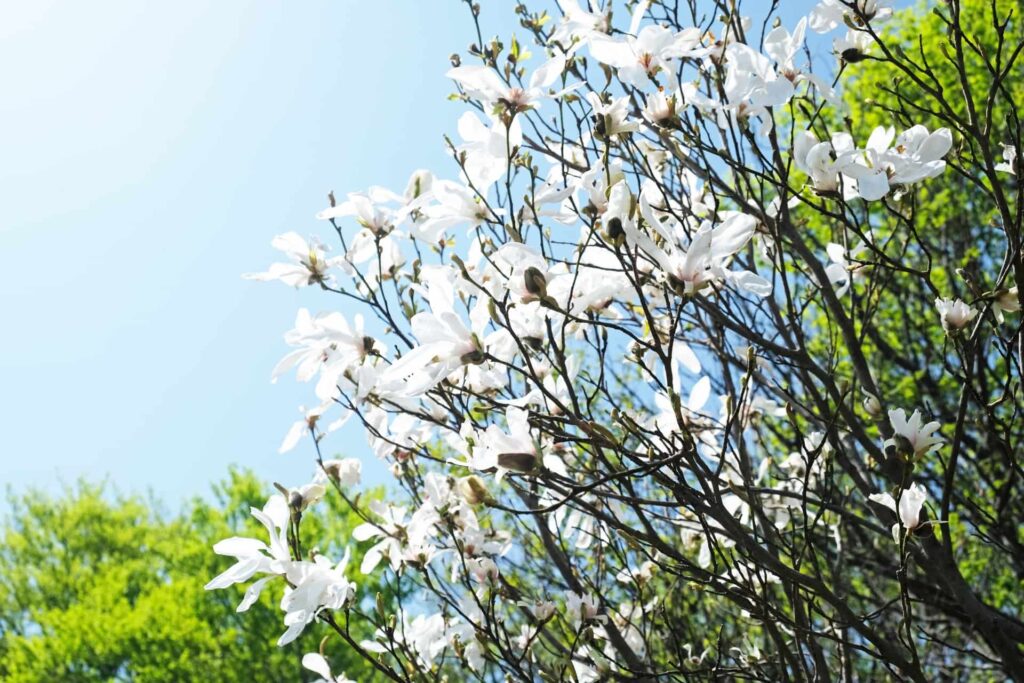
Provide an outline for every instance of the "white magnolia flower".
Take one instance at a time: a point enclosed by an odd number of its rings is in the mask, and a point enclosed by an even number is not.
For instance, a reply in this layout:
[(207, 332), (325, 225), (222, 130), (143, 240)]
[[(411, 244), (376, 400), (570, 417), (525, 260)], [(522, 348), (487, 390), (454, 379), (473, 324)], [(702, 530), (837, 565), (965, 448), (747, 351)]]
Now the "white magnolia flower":
[(1002, 156), (1004, 161), (995, 166), (995, 170), (1012, 174), (1017, 176), (1017, 165), (1016, 161), (1018, 156), (1017, 149), (1014, 145), (1002, 144)]
[(342, 559), (336, 566), (322, 555), (317, 555), (313, 561), (297, 561), (290, 565), (286, 576), (293, 588), (287, 590), (282, 598), (280, 607), (285, 613), (284, 623), (288, 628), (278, 641), (279, 647), (292, 642), (316, 616), (322, 609), (339, 609), (350, 603), (354, 599), (356, 586), (345, 577), (345, 571), (349, 558), (349, 553), (347, 549)]
[(660, 90), (650, 93), (646, 98), (645, 106), (642, 111), (644, 118), (650, 122), (657, 125), (668, 125), (676, 118), (679, 107), (676, 98), (676, 94), (667, 94)]
[(346, 458), (344, 459), (332, 459), (323, 461), (322, 466), (318, 468), (314, 481), (318, 483), (323, 484), (332, 479), (341, 487), (350, 488), (359, 484), (361, 480), (361, 461), (355, 458)]
[(599, 614), (600, 608), (598, 599), (594, 596), (590, 594), (583, 595), (573, 592), (569, 592), (566, 597), (566, 607), (569, 618), (574, 627), (577, 628), (583, 623), (595, 620), (605, 622), (607, 617)]
[(481, 362), (484, 358), (484, 345), (477, 333), (466, 326), (461, 317), (454, 309), (455, 293), (452, 270), (445, 268), (426, 271), (420, 276), (426, 283), (427, 297), (431, 306), (431, 311), (418, 313), (411, 319), (411, 330), (420, 345), (409, 350), (387, 369), (382, 380), (398, 396), (417, 396), (431, 389), (461, 366)]
[(321, 676), (321, 680), (313, 682), (316, 683), (355, 683), (343, 673), (335, 676), (332, 672), (328, 662), (320, 653), (307, 653), (302, 658), (301, 663), (303, 667)]
[(478, 194), (471, 188), (456, 182), (443, 180), (434, 183), (432, 193), (436, 203), (427, 206), (422, 210), (426, 220), (414, 227), (413, 232), (417, 238), (429, 243), (435, 243), (449, 230), (454, 227), (468, 224), (468, 228), (474, 228), (491, 217), (491, 213), (486, 206), (478, 200)]
[(819, 33), (826, 33), (849, 21), (856, 25), (862, 25), (865, 20), (870, 23), (879, 23), (890, 18), (893, 12), (892, 0), (856, 0), (852, 2), (845, 0), (822, 0), (812, 11), (810, 17), (810, 28)]
[(606, 9), (601, 8), (598, 0), (586, 0), (589, 11), (583, 9), (578, 0), (558, 0), (558, 5), (563, 15), (550, 40), (567, 46), (576, 41), (581, 41), (585, 42), (608, 33), (610, 27), (609, 18), (610, 7)]
[(840, 181), (840, 175), (846, 166), (853, 162), (855, 151), (852, 137), (846, 133), (834, 134), (831, 141), (819, 142), (816, 136), (810, 131), (800, 131), (795, 136), (793, 154), (793, 159), (798, 168), (809, 176), (815, 191), (822, 193), (838, 192)]
[(598, 93), (592, 91), (587, 93), (586, 98), (592, 108), (592, 120), (594, 124), (594, 132), (597, 137), (603, 139), (611, 139), (616, 136), (639, 131), (639, 122), (629, 120), (629, 98), (625, 96), (611, 101), (609, 104), (605, 104)]
[(685, 295), (696, 295), (720, 280), (728, 280), (750, 293), (763, 297), (771, 294), (771, 284), (750, 271), (732, 271), (726, 267), (729, 261), (747, 244), (754, 234), (757, 223), (755, 218), (744, 213), (723, 211), (718, 215), (724, 220), (715, 227), (709, 221), (704, 221), (685, 250), (674, 244), (675, 238), (668, 234), (642, 195), (638, 206), (649, 227), (669, 240), (662, 249), (649, 235), (629, 223), (622, 223), (628, 241), (640, 248), (659, 265), (670, 285)]
[(293, 231), (277, 236), (272, 240), (272, 246), (289, 257), (290, 263), (273, 263), (266, 272), (245, 274), (242, 278), (261, 281), (278, 280), (296, 288), (316, 283), (327, 283), (331, 281), (326, 271), (336, 262), (326, 257), (326, 248), (315, 240), (308, 241)]
[(935, 305), (940, 315), (943, 328), (948, 332), (955, 331), (964, 328), (971, 320), (977, 316), (978, 311), (960, 299), (956, 299), (936, 298)]
[(867, 31), (849, 29), (845, 35), (841, 38), (837, 38), (833, 40), (833, 52), (839, 56), (843, 61), (850, 62), (862, 61), (869, 54), (875, 43), (874, 38)]
[(537, 621), (543, 622), (553, 617), (556, 611), (556, 606), (554, 602), (549, 600), (538, 600), (534, 602), (525, 602), (520, 604), (526, 607)]
[(906, 414), (903, 409), (888, 410), (889, 419), (894, 432), (894, 437), (885, 441), (885, 446), (895, 446), (898, 450), (902, 449), (898, 440), (905, 440), (904, 445), (916, 459), (934, 450), (944, 441), (941, 437), (932, 436), (941, 426), (940, 422), (935, 421), (922, 425), (923, 419), (919, 410), (915, 410), (908, 421)]
[(920, 511), (927, 497), (927, 491), (914, 482), (909, 489), (901, 490), (898, 502), (888, 493), (873, 494), (869, 496), (870, 500), (886, 507), (898, 515), (899, 521), (892, 528), (892, 533), (895, 540), (899, 542), (900, 524), (909, 532), (921, 526)]
[(490, 557), (473, 557), (465, 560), (466, 568), (470, 576), (479, 583), (490, 583), (496, 581), (499, 575), (499, 570), (496, 563)]
[(836, 297), (842, 297), (850, 288), (853, 283), (864, 279), (864, 270), (862, 265), (849, 260), (855, 257), (865, 249), (864, 245), (860, 245), (848, 253), (845, 247), (836, 243), (828, 243), (826, 250), (831, 263), (825, 267), (825, 272), (831, 284), (840, 286), (835, 289)]
[(1001, 324), (1005, 319), (1004, 313), (1015, 313), (1021, 310), (1018, 288), (1015, 286), (1007, 290), (1000, 292), (994, 299), (992, 303), (992, 309), (997, 319)]
[(710, 50), (701, 46), (702, 31), (695, 27), (677, 33), (659, 25), (649, 25), (639, 30), (639, 25), (649, 3), (642, 2), (637, 4), (628, 33), (623, 39), (602, 35), (593, 37), (590, 41), (590, 54), (598, 61), (616, 69), (619, 80), (624, 84), (645, 90), (663, 72), (668, 74), (667, 87), (674, 90), (677, 81), (672, 76), (675, 69), (670, 63), (672, 59), (684, 57), (700, 57)]
[(290, 513), (287, 502), (282, 495), (273, 495), (261, 510), (251, 507), (251, 513), (267, 530), (270, 540), (268, 544), (253, 538), (234, 537), (223, 540), (212, 546), (215, 553), (236, 558), (236, 563), (206, 584), (205, 590), (222, 589), (234, 584), (246, 581), (258, 573), (272, 575), (258, 580), (249, 586), (236, 611), (245, 612), (257, 600), (264, 586), (274, 577), (286, 574), (292, 563), (291, 557), (283, 531), (289, 523)]
[(548, 96), (548, 88), (561, 76), (566, 64), (566, 57), (563, 53), (548, 60), (533, 72), (526, 88), (505, 83), (497, 71), (488, 66), (478, 65), (458, 66), (448, 71), (445, 76), (458, 82), (469, 96), (505, 113), (511, 115), (531, 109), (537, 106), (542, 99)]
[(900, 134), (893, 144), (894, 128), (877, 127), (870, 136), (862, 156), (843, 168), (843, 173), (856, 181), (859, 196), (867, 200), (882, 199), (895, 185), (910, 185), (942, 174), (947, 164), (942, 158), (952, 149), (952, 136), (948, 129), (942, 128), (930, 134), (924, 126), (917, 125)]
[(402, 553), (402, 542), (399, 537), (405, 537), (406, 518), (406, 508), (385, 504), (379, 501), (371, 501), (370, 510), (381, 519), (376, 522), (366, 522), (353, 529), (352, 538), (359, 542), (375, 538), (382, 539), (364, 554), (360, 569), (361, 573), (368, 574), (373, 571), (383, 558), (387, 558), (393, 570), (397, 571), (401, 567)]
[(486, 192), (491, 185), (505, 176), (514, 152), (522, 142), (522, 131), (518, 118), (512, 120), (508, 126), (495, 116), (489, 117), (490, 127), (486, 124), (473, 112), (467, 112), (458, 120), (458, 133), (465, 143), (455, 148), (458, 153), (464, 153), (464, 168), (467, 180), (480, 192)]

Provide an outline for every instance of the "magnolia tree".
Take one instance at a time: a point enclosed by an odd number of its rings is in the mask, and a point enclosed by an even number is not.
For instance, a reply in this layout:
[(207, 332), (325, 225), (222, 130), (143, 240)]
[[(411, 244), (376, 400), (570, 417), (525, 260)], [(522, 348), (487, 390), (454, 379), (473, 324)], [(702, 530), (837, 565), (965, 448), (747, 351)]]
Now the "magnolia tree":
[[(1020, 74), (1021, 30), (1007, 2), (978, 5), (999, 39), (983, 46), (968, 29), (958, 0), (936, 6), (944, 31), (941, 64), (927, 58), (921, 40), (900, 43), (885, 29), (894, 12), (885, 0), (822, 0), (805, 18), (777, 17), (778, 2), (645, 1), (611, 5), (562, 0), (551, 14), (519, 5), (520, 39), (484, 41), (480, 5), (466, 5), (477, 27), (474, 44), (448, 70), (460, 108), (448, 169), (415, 171), (402, 193), (376, 187), (328, 201), (322, 241), (288, 233), (273, 241), (288, 259), (253, 277), (321, 291), (343, 312), (300, 312), (286, 340), (294, 349), (275, 370), (315, 383), (316, 404), (290, 430), (281, 449), (308, 448), (318, 463), (312, 483), (280, 492), (255, 514), (270, 540), (230, 538), (214, 548), (238, 561), (208, 587), (247, 583), (243, 611), (270, 581), (285, 582), (283, 644), (318, 622), (329, 637), (303, 663), (327, 681), (347, 680), (329, 662), (344, 647), (368, 659), (382, 680), (987, 680), (1024, 677), (1020, 576), (1024, 571), (1021, 390), (1024, 203), (1017, 180), (1021, 128), (1009, 83)], [(326, 495), (342, 497), (365, 522), (352, 533), (353, 567), (321, 554), (302, 526), (303, 511)], [(359, 460), (323, 460), (334, 430), (353, 419), (395, 479), (384, 502), (361, 502)], [(882, 64), (894, 76), (886, 124), (866, 131), (844, 104), (844, 73), (865, 62)], [(965, 240), (922, 210), (955, 180), (965, 207), (985, 218)], [(388, 589), (370, 596), (360, 589), (360, 573)], [(353, 638), (354, 624), (376, 630), (369, 641)]]

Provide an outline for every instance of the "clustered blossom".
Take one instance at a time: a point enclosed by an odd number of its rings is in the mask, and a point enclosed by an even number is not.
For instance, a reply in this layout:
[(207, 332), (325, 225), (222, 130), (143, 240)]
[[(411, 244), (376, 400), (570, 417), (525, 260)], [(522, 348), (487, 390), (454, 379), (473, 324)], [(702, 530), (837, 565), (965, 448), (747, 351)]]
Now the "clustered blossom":
[[(954, 138), (948, 128), (878, 126), (872, 131), (831, 131), (814, 122), (787, 124), (779, 112), (841, 106), (832, 83), (816, 76), (807, 58), (807, 33), (849, 29), (833, 46), (843, 60), (854, 63), (874, 47), (873, 27), (893, 14), (884, 0), (824, 0), (796, 24), (768, 26), (758, 41), (750, 17), (726, 17), (722, 27), (667, 28), (646, 1), (636, 3), (628, 26), (616, 26), (609, 4), (560, 0), (560, 20), (523, 17), (523, 27), (534, 26), (540, 54), (532, 68), (485, 52), (482, 64), (458, 64), (447, 73), (462, 104), (447, 175), (417, 169), (402, 192), (375, 187), (334, 200), (316, 216), (338, 235), (340, 255), (290, 232), (273, 240), (288, 260), (253, 278), (340, 291), (363, 305), (362, 313), (300, 311), (284, 342), (291, 348), (272, 373), (311, 383), (316, 400), (286, 432), (280, 451), (315, 448), (319, 464), (312, 483), (274, 496), (254, 514), (270, 539), (227, 538), (213, 549), (237, 562), (206, 587), (221, 588), (253, 579), (238, 610), (248, 609), (272, 579), (284, 583), (284, 645), (320, 616), (370, 601), (347, 576), (348, 553), (336, 564), (322, 554), (296, 558), (292, 541), (304, 511), (324, 496), (357, 488), (368, 465), (356, 458), (319, 459), (338, 430), (363, 426), (368, 451), (395, 478), (386, 498), (355, 503), (363, 521), (342, 542), (356, 546), (359, 574), (395, 582), (416, 597), (380, 613), (361, 649), (427, 672), (455, 661), (485, 679), (511, 651), (523, 666), (544, 665), (539, 647), (568, 660), (555, 674), (590, 681), (629, 677), (646, 668), (652, 642), (667, 635), (647, 621), (671, 600), (650, 589), (674, 570), (700, 577), (724, 595), (740, 586), (791, 590), (794, 571), (782, 562), (763, 567), (742, 554), (811, 527), (822, 530), (841, 558), (845, 517), (836, 513), (831, 480), (851, 442), (916, 463), (941, 447), (940, 422), (923, 423), (921, 411), (887, 410), (867, 359), (848, 362), (835, 338), (821, 341), (830, 359), (810, 381), (817, 401), (797, 407), (792, 369), (810, 363), (799, 320), (839, 316), (871, 295), (875, 271), (893, 266), (892, 246), (911, 239), (865, 220), (854, 229), (837, 228), (796, 256), (788, 252), (806, 228), (789, 214), (810, 208), (829, 218), (873, 210), (899, 213), (904, 196), (944, 173)], [(926, 490), (915, 484), (868, 498), (897, 514), (894, 536), (920, 529)], [(757, 644), (718, 651), (710, 639), (685, 646), (687, 668), (717, 657), (748, 667), (767, 661)], [(981, 313), (962, 301), (939, 298), (929, 323), (952, 334)], [(818, 392), (817, 384), (847, 371), (852, 364), (865, 410), (848, 410), (848, 389)], [(982, 297), (998, 317), (1020, 310), (1015, 288)], [(326, 681), (344, 681), (314, 652), (302, 664)], [(736, 157), (761, 158), (766, 168), (751, 182)], [(862, 496), (886, 487), (858, 473)], [(1009, 147), (999, 171), (1014, 173), (1015, 151)], [(866, 323), (856, 316), (843, 332), (855, 337)], [(845, 411), (827, 416), (814, 412), (834, 403)], [(742, 610), (762, 609), (752, 596)], [(768, 446), (787, 437), (784, 451)]]
[(287, 492), (289, 496), (277, 495), (270, 498), (262, 510), (254, 508), (250, 512), (268, 530), (269, 544), (250, 538), (235, 537), (221, 541), (213, 547), (217, 554), (234, 557), (237, 563), (205, 585), (207, 590), (225, 588), (236, 583), (244, 583), (257, 574), (267, 574), (248, 587), (237, 611), (246, 612), (259, 598), (266, 585), (275, 578), (280, 578), (287, 584), (280, 604), (286, 628), (277, 645), (284, 645), (295, 640), (322, 610), (339, 609), (350, 603), (355, 595), (356, 585), (346, 577), (345, 571), (349, 556), (348, 552), (336, 565), (322, 555), (315, 556), (312, 561), (292, 559), (286, 531), (290, 520), (321, 497), (325, 490), (322, 485), (313, 483)]

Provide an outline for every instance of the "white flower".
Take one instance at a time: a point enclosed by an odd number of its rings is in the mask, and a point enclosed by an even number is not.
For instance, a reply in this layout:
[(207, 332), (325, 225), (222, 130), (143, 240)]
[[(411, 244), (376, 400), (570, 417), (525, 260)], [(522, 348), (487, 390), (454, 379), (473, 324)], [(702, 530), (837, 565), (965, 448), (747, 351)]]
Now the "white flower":
[(961, 329), (967, 325), (979, 312), (958, 298), (954, 300), (942, 298), (936, 298), (935, 305), (940, 315), (943, 328), (948, 332)]
[(613, 100), (610, 104), (605, 104), (598, 93), (592, 91), (587, 93), (586, 98), (592, 108), (592, 117), (595, 135), (602, 139), (611, 139), (615, 136), (634, 132), (639, 130), (639, 122), (629, 120), (629, 97), (624, 97)]
[(543, 98), (547, 96), (547, 90), (561, 75), (565, 68), (566, 55), (556, 55), (536, 69), (533, 73), (526, 88), (508, 84), (502, 80), (497, 71), (487, 66), (477, 65), (458, 66), (448, 71), (445, 76), (458, 82), (469, 96), (479, 100), (492, 108), (499, 109), (508, 114), (513, 115), (536, 107)]
[(223, 540), (212, 546), (215, 553), (236, 558), (236, 563), (206, 584), (205, 590), (220, 589), (249, 580), (254, 574), (263, 573), (272, 575), (254, 582), (247, 590), (236, 611), (244, 612), (257, 600), (265, 584), (276, 575), (284, 575), (288, 570), (292, 561), (283, 532), (289, 521), (290, 515), (287, 502), (282, 495), (273, 495), (261, 510), (251, 507), (251, 513), (267, 530), (270, 540), (269, 545), (256, 539), (240, 537), (234, 537)]
[(554, 602), (546, 600), (539, 600), (532, 603), (520, 603), (528, 608), (530, 612), (536, 620), (541, 622), (546, 621), (552, 617), (556, 611), (556, 606)]
[(899, 529), (901, 524), (907, 531), (912, 531), (921, 525), (920, 514), (921, 509), (927, 497), (926, 489), (915, 483), (909, 488), (901, 491), (898, 503), (889, 493), (871, 494), (868, 499), (888, 508), (898, 515), (899, 521), (891, 527), (894, 539), (899, 543)]
[(508, 126), (495, 116), (490, 116), (490, 128), (473, 112), (467, 112), (458, 120), (458, 133), (465, 142), (456, 148), (456, 152), (465, 154), (464, 168), (467, 180), (480, 192), (485, 193), (492, 184), (502, 178), (506, 173), (511, 160), (510, 156), (522, 142), (522, 131), (518, 119), (514, 119)]
[(819, 142), (814, 134), (809, 131), (800, 131), (795, 136), (793, 154), (793, 159), (799, 169), (809, 176), (815, 190), (822, 193), (835, 192), (839, 189), (840, 174), (846, 166), (852, 162), (855, 151), (852, 137), (846, 133), (840, 133), (833, 136), (831, 141)]
[(355, 683), (343, 673), (338, 676), (334, 676), (326, 659), (320, 653), (307, 653), (302, 658), (301, 663), (303, 667), (320, 675), (322, 679), (313, 683)]
[(583, 595), (573, 592), (569, 592), (566, 597), (566, 607), (570, 620), (574, 627), (578, 628), (580, 624), (589, 621), (597, 620), (602, 622), (606, 620), (605, 616), (599, 614), (599, 602), (595, 596), (589, 594)]
[(334, 567), (324, 555), (317, 555), (313, 562), (305, 561), (293, 562), (288, 569), (287, 578), (294, 588), (285, 591), (280, 607), (285, 613), (284, 623), (288, 628), (278, 641), (279, 647), (292, 642), (316, 616), (323, 609), (341, 609), (354, 598), (356, 586), (345, 577), (344, 573), (350, 554), (347, 549), (342, 560)]
[(354, 458), (334, 459), (323, 461), (322, 467), (318, 468), (314, 481), (323, 484), (329, 479), (335, 481), (339, 486), (347, 488), (357, 486), (361, 480), (361, 461)]
[[(656, 244), (650, 236), (625, 221), (622, 225), (628, 240), (644, 251), (660, 266), (670, 285), (685, 295), (693, 295), (701, 292), (713, 284), (722, 280), (730, 280), (739, 287), (761, 297), (771, 294), (771, 284), (750, 271), (731, 271), (726, 268), (727, 263), (748, 243), (754, 233), (757, 223), (755, 218), (744, 213), (723, 211), (718, 215), (724, 220), (714, 228), (709, 221), (703, 222), (685, 251), (669, 241), (664, 249)], [(668, 234), (642, 194), (639, 204), (640, 211), (651, 229), (659, 232), (661, 236), (674, 241), (674, 237)]]
[(666, 125), (671, 123), (675, 119), (677, 110), (677, 104), (675, 95), (667, 95), (661, 90), (652, 93), (647, 96), (644, 108), (642, 112), (645, 118), (652, 123), (659, 125)]
[(819, 33), (826, 33), (843, 24), (848, 20), (857, 25), (862, 25), (864, 20), (871, 22), (883, 22), (892, 16), (892, 0), (858, 0), (851, 2), (844, 0), (822, 0), (812, 11), (810, 17), (810, 28)]
[(396, 361), (385, 371), (382, 382), (394, 395), (408, 397), (417, 396), (431, 389), (461, 366), (484, 361), (484, 348), (479, 336), (467, 327), (460, 316), (454, 309), (455, 298), (454, 273), (451, 269), (439, 267), (431, 270), (424, 269), (420, 279), (426, 281), (426, 296), (431, 306), (431, 311), (418, 313), (411, 319), (411, 330), (420, 345), (408, 351)]
[(844, 166), (843, 173), (856, 181), (859, 196), (867, 200), (876, 200), (886, 196), (894, 185), (910, 185), (939, 175), (945, 170), (946, 162), (942, 159), (952, 148), (952, 137), (949, 129), (941, 128), (930, 134), (924, 126), (918, 125), (909, 129), (897, 137), (893, 146), (894, 128), (877, 127), (871, 134), (861, 157), (856, 162)]
[(436, 243), (442, 235), (455, 226), (466, 224), (471, 228), (478, 226), (491, 215), (487, 207), (478, 201), (477, 194), (471, 188), (452, 181), (443, 180), (435, 182), (432, 193), (436, 203), (425, 207), (422, 213), (427, 217), (424, 222), (415, 226), (413, 232), (417, 238), (429, 243)]
[(936, 449), (944, 440), (939, 437), (932, 436), (942, 425), (936, 421), (922, 425), (923, 418), (919, 410), (915, 410), (908, 421), (905, 412), (902, 408), (888, 411), (890, 422), (894, 431), (894, 438), (886, 440), (884, 446), (901, 447), (896, 439), (905, 439), (905, 445), (914, 456), (918, 458)]
[(702, 30), (693, 27), (677, 33), (659, 25), (648, 25), (638, 31), (639, 25), (648, 3), (640, 2), (637, 6), (627, 36), (621, 40), (602, 35), (593, 37), (590, 42), (590, 54), (598, 61), (616, 69), (619, 80), (624, 84), (644, 90), (662, 72), (669, 74), (667, 85), (671, 88), (675, 87), (674, 69), (669, 60), (681, 57), (696, 57), (707, 53), (708, 49), (701, 47)]
[[(862, 265), (850, 261), (847, 255), (847, 251), (842, 245), (835, 243), (829, 243), (825, 249), (832, 263), (825, 267), (825, 272), (831, 284), (835, 285), (842, 283), (835, 291), (837, 297), (842, 297), (850, 288), (853, 282), (864, 279), (864, 273)], [(860, 245), (852, 250), (848, 255), (853, 258), (864, 249), (864, 245)]]
[(497, 565), (491, 558), (485, 557), (474, 557), (465, 560), (466, 568), (472, 578), (481, 583), (490, 583), (496, 581), (499, 575), (499, 571)]
[(330, 281), (326, 271), (334, 262), (327, 259), (325, 248), (316, 241), (307, 241), (295, 232), (289, 232), (275, 237), (271, 243), (273, 247), (285, 253), (290, 259), (290, 263), (273, 263), (266, 272), (245, 274), (242, 278), (261, 281), (279, 280), (286, 284), (297, 288), (315, 283), (326, 283)]
[(596, 0), (589, 0), (590, 13), (580, 7), (578, 0), (558, 0), (558, 5), (562, 12), (563, 16), (558, 26), (552, 35), (551, 42), (556, 42), (566, 45), (571, 44), (574, 40), (587, 41), (609, 32), (609, 16), (610, 6), (607, 11), (599, 8)]
[(1014, 313), (1020, 311), (1020, 302), (1018, 294), (1018, 288), (1015, 286), (999, 293), (992, 302), (992, 309), (997, 319), (1001, 324), (1005, 319), (1004, 313)]
[(382, 519), (376, 523), (366, 522), (353, 529), (352, 538), (357, 541), (364, 541), (373, 538), (382, 539), (364, 554), (360, 569), (363, 574), (371, 573), (383, 558), (387, 557), (393, 570), (397, 571), (401, 567), (402, 555), (402, 543), (398, 536), (404, 536), (406, 508), (383, 504), (379, 501), (372, 501), (369, 509)]
[(1002, 156), (1004, 161), (994, 166), (995, 170), (1017, 175), (1017, 166), (1016, 162), (1018, 154), (1016, 147), (1012, 145), (1002, 144)]

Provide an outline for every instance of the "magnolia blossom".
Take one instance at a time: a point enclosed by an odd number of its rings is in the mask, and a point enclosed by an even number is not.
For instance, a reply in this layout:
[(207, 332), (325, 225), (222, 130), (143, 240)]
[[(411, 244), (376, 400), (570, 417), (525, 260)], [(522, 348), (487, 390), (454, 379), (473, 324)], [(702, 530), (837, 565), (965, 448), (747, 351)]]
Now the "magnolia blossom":
[(676, 99), (676, 95), (672, 94), (667, 94), (661, 91), (657, 91), (647, 96), (645, 106), (642, 113), (645, 119), (657, 125), (670, 125), (676, 117), (679, 106)]
[(283, 646), (298, 637), (322, 609), (340, 609), (353, 600), (357, 586), (345, 577), (345, 570), (349, 557), (347, 549), (341, 561), (334, 566), (324, 555), (317, 555), (313, 561), (297, 561), (290, 564), (286, 573), (286, 578), (293, 588), (286, 589), (280, 607), (285, 612), (284, 623), (288, 628), (278, 641), (278, 646)]
[(410, 396), (418, 395), (430, 389), (456, 369), (466, 364), (481, 362), (484, 358), (484, 345), (476, 331), (469, 329), (454, 308), (455, 294), (451, 271), (442, 268), (434, 271), (427, 278), (427, 295), (431, 305), (431, 311), (417, 314), (411, 320), (412, 331), (420, 345), (410, 350), (387, 369), (383, 381), (401, 395)]
[(234, 584), (246, 581), (258, 573), (271, 575), (255, 582), (248, 588), (236, 611), (244, 612), (255, 603), (267, 582), (275, 576), (284, 575), (290, 566), (291, 558), (283, 533), (291, 516), (284, 496), (276, 495), (270, 498), (263, 509), (251, 508), (251, 513), (266, 529), (270, 538), (269, 545), (257, 539), (234, 537), (223, 540), (214, 545), (213, 549), (216, 554), (235, 557), (236, 563), (206, 584), (205, 590), (222, 589)]
[(815, 190), (821, 193), (835, 192), (839, 189), (840, 175), (845, 167), (853, 161), (855, 151), (852, 137), (846, 133), (834, 134), (831, 141), (819, 142), (816, 136), (809, 131), (799, 131), (795, 136), (793, 159), (798, 168), (809, 176)]
[(526, 88), (508, 84), (502, 80), (497, 71), (488, 66), (476, 65), (458, 66), (448, 71), (446, 75), (461, 85), (467, 94), (500, 109), (508, 115), (513, 115), (536, 107), (543, 98), (547, 96), (547, 89), (561, 76), (566, 64), (566, 57), (563, 53), (550, 59), (533, 72)]
[(605, 621), (606, 617), (599, 614), (600, 610), (599, 600), (594, 596), (590, 594), (580, 594), (575, 592), (571, 592), (566, 595), (566, 609), (571, 623), (577, 628), (582, 624), (589, 621)]
[(945, 170), (946, 162), (942, 159), (952, 148), (952, 136), (948, 129), (942, 128), (930, 134), (924, 126), (917, 125), (900, 134), (893, 145), (894, 128), (877, 127), (871, 134), (862, 155), (858, 155), (855, 162), (844, 166), (843, 173), (856, 181), (859, 196), (867, 200), (881, 199), (896, 185), (907, 185), (940, 175)]
[(920, 514), (922, 506), (927, 498), (927, 491), (914, 482), (909, 489), (905, 489), (900, 492), (898, 502), (888, 493), (873, 494), (869, 496), (869, 500), (884, 506), (898, 515), (899, 521), (893, 525), (892, 532), (894, 539), (899, 543), (900, 531), (900, 524), (909, 532), (918, 528), (921, 524)]
[(457, 152), (464, 155), (464, 169), (467, 180), (479, 191), (484, 191), (506, 174), (512, 155), (522, 142), (522, 131), (518, 118), (513, 120), (507, 125), (497, 117), (491, 116), (489, 120), (490, 125), (484, 124), (474, 112), (467, 112), (458, 120), (458, 132), (464, 143), (456, 148)]
[(830, 283), (834, 285), (841, 284), (836, 290), (836, 296), (841, 297), (849, 290), (854, 282), (864, 279), (864, 266), (850, 260), (865, 249), (864, 245), (860, 245), (849, 252), (841, 244), (830, 243), (825, 247), (831, 263), (825, 267), (825, 272)]
[(865, 21), (879, 23), (886, 20), (893, 15), (892, 0), (856, 0), (852, 2), (845, 0), (821, 0), (813, 9), (810, 16), (810, 27), (820, 33), (826, 33), (849, 21), (856, 25)]
[(602, 139), (612, 139), (616, 136), (621, 135), (639, 130), (639, 122), (629, 120), (629, 97), (614, 99), (608, 104), (604, 103), (600, 95), (590, 91), (586, 97), (592, 108), (592, 117), (595, 135)]
[(330, 281), (328, 270), (335, 262), (327, 258), (325, 247), (315, 240), (308, 241), (293, 231), (273, 238), (271, 245), (290, 258), (291, 263), (274, 263), (266, 272), (244, 274), (244, 278), (253, 280), (266, 281), (278, 280), (296, 288), (316, 283), (326, 283)]
[(707, 53), (707, 49), (701, 46), (702, 31), (695, 27), (677, 33), (659, 25), (649, 25), (639, 30), (638, 28), (648, 3), (642, 2), (637, 4), (630, 29), (622, 40), (603, 35), (591, 37), (589, 48), (591, 55), (600, 62), (617, 69), (618, 78), (622, 83), (638, 88), (645, 88), (663, 72), (670, 74), (666, 84), (673, 90), (677, 81), (671, 76), (674, 69), (670, 62), (673, 58), (688, 57), (697, 57)]
[[(684, 295), (693, 295), (724, 279), (751, 293), (763, 297), (771, 294), (771, 284), (750, 271), (731, 271), (726, 265), (746, 244), (753, 236), (757, 223), (754, 217), (736, 212), (722, 212), (723, 221), (715, 227), (708, 221), (703, 222), (686, 249), (674, 244), (676, 238), (672, 236), (642, 196), (638, 207), (648, 226), (662, 237), (670, 240), (663, 249), (648, 234), (633, 225), (630, 221), (620, 222), (627, 240), (642, 250), (660, 267), (670, 285)], [(609, 211), (613, 211), (615, 206), (609, 205)]]
[(1017, 161), (1018, 153), (1015, 145), (1002, 144), (1002, 156), (1004, 161), (994, 166), (995, 170), (1005, 172), (1013, 175), (1017, 175)]
[(552, 36), (552, 40), (567, 46), (575, 41), (587, 41), (595, 37), (608, 33), (610, 22), (610, 8), (602, 9), (598, 0), (585, 0), (585, 4), (589, 7), (589, 11), (582, 8), (578, 0), (558, 0), (558, 4), (563, 16)]
[(919, 410), (915, 410), (908, 421), (906, 414), (903, 409), (888, 410), (889, 419), (894, 433), (894, 437), (885, 441), (885, 447), (893, 446), (900, 450), (906, 449), (915, 458), (919, 458), (936, 449), (944, 441), (940, 438), (932, 435), (940, 428), (941, 424), (936, 421), (922, 425), (923, 419)]
[(358, 485), (361, 479), (362, 462), (352, 457), (343, 459), (332, 459), (323, 461), (322, 465), (316, 473), (314, 481), (321, 484), (329, 480), (335, 482), (341, 487), (348, 488)]
[(1005, 319), (1004, 313), (1014, 313), (1019, 312), (1021, 308), (1018, 292), (1018, 288), (1015, 286), (1007, 290), (1004, 290), (998, 293), (992, 302), (992, 309), (997, 319), (1001, 324)]
[(318, 653), (307, 653), (302, 658), (301, 663), (303, 667), (321, 676), (320, 680), (313, 683), (356, 683), (347, 678), (344, 673), (337, 675), (333, 674), (329, 664), (324, 656)]
[(942, 298), (936, 298), (935, 305), (940, 315), (943, 328), (948, 332), (956, 331), (965, 327), (979, 312), (958, 298), (954, 300)]

